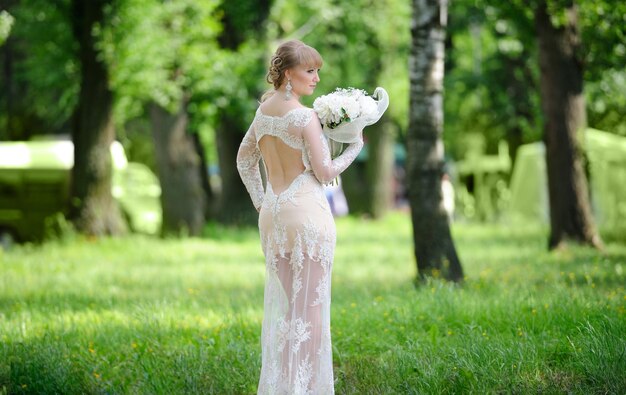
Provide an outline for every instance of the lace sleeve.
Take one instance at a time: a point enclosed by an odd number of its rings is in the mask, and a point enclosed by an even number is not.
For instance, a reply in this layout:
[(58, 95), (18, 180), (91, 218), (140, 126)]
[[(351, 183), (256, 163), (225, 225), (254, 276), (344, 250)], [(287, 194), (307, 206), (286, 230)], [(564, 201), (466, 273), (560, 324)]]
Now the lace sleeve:
[(263, 201), (264, 191), (259, 166), (259, 162), (261, 158), (261, 154), (257, 144), (254, 131), (253, 126), (250, 126), (242, 141), (237, 154), (237, 168), (241, 178), (249, 194), (256, 209), (260, 210)]
[(315, 113), (312, 119), (303, 129), (303, 135), (305, 143), (305, 148), (314, 173), (318, 180), (324, 184), (328, 184), (346, 169), (356, 158), (363, 146), (362, 138), (356, 142), (349, 145), (343, 153), (333, 160), (331, 158), (328, 142), (323, 134), (320, 124), (319, 119)]

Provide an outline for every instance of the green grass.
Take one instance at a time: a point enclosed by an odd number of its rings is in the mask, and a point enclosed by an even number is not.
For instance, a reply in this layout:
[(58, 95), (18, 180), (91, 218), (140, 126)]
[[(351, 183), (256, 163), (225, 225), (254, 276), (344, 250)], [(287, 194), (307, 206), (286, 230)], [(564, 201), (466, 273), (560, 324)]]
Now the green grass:
[[(347, 218), (338, 219), (339, 240), (333, 272), (332, 331), (337, 394), (575, 393), (580, 394), (626, 394), (626, 245), (609, 244), (604, 254), (580, 246), (553, 253), (545, 252), (545, 229), (529, 226), (455, 224), (453, 231), (467, 279), (461, 286), (434, 280), (414, 288), (416, 271), (412, 254), (411, 228), (408, 216), (396, 213), (379, 222)], [(15, 248), (0, 255), (0, 394), (39, 393), (159, 393), (246, 394), (255, 392), (260, 368), (260, 337), (264, 273), (263, 261), (256, 229), (237, 230), (212, 227), (207, 229), (211, 239), (160, 240), (137, 236), (122, 239), (78, 240)]]

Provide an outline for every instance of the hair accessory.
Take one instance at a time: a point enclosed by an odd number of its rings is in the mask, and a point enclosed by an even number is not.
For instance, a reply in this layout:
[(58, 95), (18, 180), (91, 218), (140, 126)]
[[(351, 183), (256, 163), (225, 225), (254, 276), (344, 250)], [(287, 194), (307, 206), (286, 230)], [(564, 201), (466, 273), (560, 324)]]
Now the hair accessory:
[(286, 101), (290, 100), (292, 97), (292, 86), (290, 80), (288, 80), (288, 81), (285, 88), (286, 89), (285, 100)]

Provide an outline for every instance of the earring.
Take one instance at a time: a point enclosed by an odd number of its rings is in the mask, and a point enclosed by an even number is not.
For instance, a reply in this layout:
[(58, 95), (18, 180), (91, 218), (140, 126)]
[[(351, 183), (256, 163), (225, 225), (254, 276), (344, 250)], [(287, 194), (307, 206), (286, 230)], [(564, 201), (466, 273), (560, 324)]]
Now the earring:
[(289, 79), (286, 85), (286, 88), (285, 101), (287, 101), (291, 99), (292, 95), (292, 88), (293, 90), (291, 83)]

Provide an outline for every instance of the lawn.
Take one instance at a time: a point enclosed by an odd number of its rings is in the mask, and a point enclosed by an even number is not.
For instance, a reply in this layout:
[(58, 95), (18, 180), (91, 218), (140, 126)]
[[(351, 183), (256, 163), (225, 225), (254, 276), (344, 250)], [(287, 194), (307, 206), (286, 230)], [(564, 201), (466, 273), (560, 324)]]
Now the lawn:
[[(505, 224), (499, 225), (454, 224), (453, 231), (467, 279), (461, 286), (437, 280), (414, 286), (416, 271), (412, 253), (411, 228), (408, 215), (395, 213), (378, 222), (352, 218), (338, 218), (338, 244), (333, 275), (332, 329), (336, 390), (340, 394), (572, 393), (577, 394), (626, 394), (626, 245), (609, 243), (603, 254), (580, 246), (552, 253), (545, 252), (546, 230), (538, 226)], [(255, 394), (260, 366), (260, 338), (264, 273), (263, 259), (256, 229), (234, 229), (208, 226), (206, 238), (160, 240), (142, 236), (120, 238), (59, 240), (39, 246), (24, 246), (0, 253), (0, 394), (28, 393)]]

